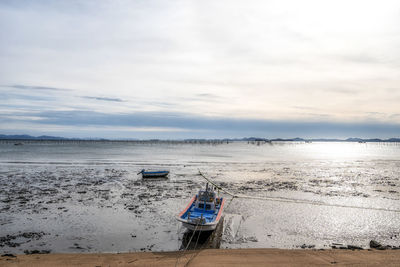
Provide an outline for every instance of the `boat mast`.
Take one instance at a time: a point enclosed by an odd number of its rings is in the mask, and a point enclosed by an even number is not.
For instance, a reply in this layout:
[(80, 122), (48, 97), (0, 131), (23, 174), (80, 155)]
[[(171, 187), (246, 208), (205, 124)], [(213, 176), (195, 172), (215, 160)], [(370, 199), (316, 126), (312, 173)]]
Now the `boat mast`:
[(206, 211), (206, 203), (208, 199), (209, 195), (208, 190), (208, 181), (206, 184), (206, 189), (204, 201), (204, 211)]

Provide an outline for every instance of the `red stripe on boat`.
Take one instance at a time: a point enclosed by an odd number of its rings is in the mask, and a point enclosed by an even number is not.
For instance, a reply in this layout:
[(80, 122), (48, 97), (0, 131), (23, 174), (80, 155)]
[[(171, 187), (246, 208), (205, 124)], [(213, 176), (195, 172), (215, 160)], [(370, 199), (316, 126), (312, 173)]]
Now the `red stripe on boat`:
[(218, 215), (217, 216), (216, 221), (218, 222), (222, 214), (223, 209), (225, 201), (225, 198), (224, 198), (221, 204)]
[(187, 206), (179, 215), (180, 218), (189, 208), (190, 208), (196, 197), (195, 195), (191, 200), (190, 202)]

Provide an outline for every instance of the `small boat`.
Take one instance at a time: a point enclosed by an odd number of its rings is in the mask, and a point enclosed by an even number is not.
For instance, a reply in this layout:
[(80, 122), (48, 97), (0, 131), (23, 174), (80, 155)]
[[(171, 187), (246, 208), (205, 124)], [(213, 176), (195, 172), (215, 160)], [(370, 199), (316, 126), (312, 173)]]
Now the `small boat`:
[(224, 198), (217, 197), (215, 192), (211, 187), (210, 189), (207, 182), (206, 190), (200, 190), (197, 195), (193, 197), (187, 207), (177, 216), (177, 220), (183, 223), (183, 225), (190, 230), (195, 231), (210, 231), (214, 230), (220, 221), (224, 206), (225, 200)]
[(169, 173), (169, 171), (146, 171), (143, 169), (137, 174), (142, 174), (142, 178), (161, 178), (166, 177)]

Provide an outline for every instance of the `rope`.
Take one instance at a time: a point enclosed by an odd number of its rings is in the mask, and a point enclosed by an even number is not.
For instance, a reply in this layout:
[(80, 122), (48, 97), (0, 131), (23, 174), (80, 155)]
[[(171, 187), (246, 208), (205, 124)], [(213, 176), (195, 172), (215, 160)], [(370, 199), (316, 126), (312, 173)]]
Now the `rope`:
[[(193, 254), (189, 260), (188, 260), (184, 266), (185, 267), (187, 267), (195, 257), (197, 257), (204, 248), (203, 246), (203, 249), (201, 249), (198, 251), (194, 253)], [(205, 242), (205, 244), (208, 244), (210, 239), (213, 235), (215, 233), (211, 234), (210, 234)], [(197, 249), (198, 239), (199, 241), (200, 231), (194, 248), (195, 251)], [(231, 202), (233, 199), (232, 197)], [(221, 223), (220, 221), (219, 223)], [(219, 227), (218, 225), (217, 227)]]
[(178, 256), (175, 264), (175, 267), (177, 266), (179, 259), (183, 257), (191, 242), (193, 237), (194, 237), (195, 232), (196, 233), (198, 225), (200, 224), (200, 220), (199, 220), (196, 225), (191, 237), (189, 240), (189, 241), (187, 245), (185, 249), (184, 247), (184, 249), (181, 256)]
[[(193, 254), (187, 262), (185, 263), (184, 267), (188, 266), (190, 262), (191, 262), (193, 258), (197, 256), (201, 251), (201, 250), (198, 252)], [(198, 235), (193, 251), (194, 249), (194, 252), (197, 248), (198, 241), (201, 233), (199, 230)], [(211, 235), (210, 235), (207, 240), (206, 243), (207, 243)]]
[(333, 204), (323, 202), (306, 200), (299, 199), (295, 199), (280, 197), (264, 197), (252, 196), (237, 194), (232, 193), (224, 189), (218, 185), (202, 174), (200, 170), (199, 169), (199, 174), (206, 180), (213, 185), (219, 190), (233, 197), (231, 201), (235, 198), (240, 198), (251, 199), (271, 201), (281, 202), (294, 203), (300, 204), (300, 203), (313, 205), (320, 206), (327, 206), (338, 207), (358, 209), (384, 211), (400, 213), (400, 210), (392, 209), (381, 208), (371, 207), (365, 207), (349, 205)]
[(235, 197), (233, 196), (227, 205), (225, 209), (229, 209), (228, 208), (232, 202), (234, 198), (235, 200)]

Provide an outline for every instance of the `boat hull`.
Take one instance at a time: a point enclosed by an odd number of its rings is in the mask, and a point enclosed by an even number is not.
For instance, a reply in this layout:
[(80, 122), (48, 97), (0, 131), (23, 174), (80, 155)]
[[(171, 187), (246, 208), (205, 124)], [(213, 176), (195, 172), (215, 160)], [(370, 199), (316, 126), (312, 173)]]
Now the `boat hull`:
[[(215, 230), (220, 220), (222, 213), (224, 207), (225, 199), (222, 199), (221, 204), (218, 209), (218, 210), (217, 214), (215, 214), (212, 221), (209, 221), (205, 223), (196, 223), (196, 222), (192, 220), (188, 220), (188, 218), (187, 213), (193, 209), (196, 197), (193, 197), (186, 208), (177, 216), (177, 220), (181, 222), (183, 226), (192, 231), (211, 231)], [(204, 213), (203, 213), (205, 217), (209, 215), (210, 214)], [(199, 216), (197, 213), (197, 218), (199, 218)], [(203, 218), (203, 215), (200, 216)]]
[(216, 229), (217, 223), (213, 224), (205, 225), (199, 225), (193, 224), (186, 222), (182, 222), (182, 225), (188, 229), (192, 231), (212, 231)]
[(142, 172), (142, 178), (160, 178), (167, 177), (169, 173), (170, 172), (164, 171), (166, 172)]

